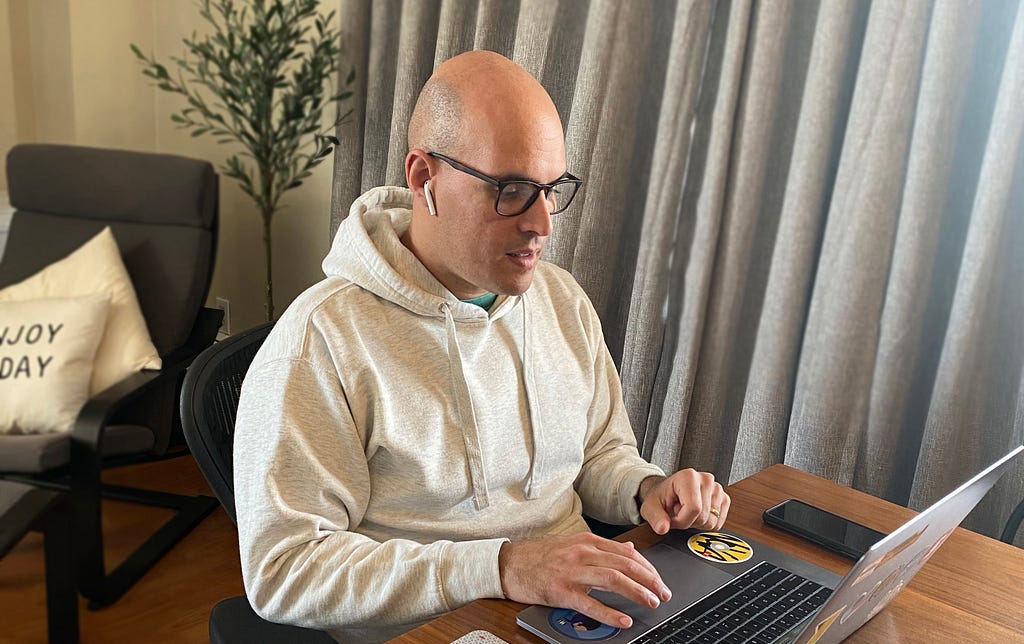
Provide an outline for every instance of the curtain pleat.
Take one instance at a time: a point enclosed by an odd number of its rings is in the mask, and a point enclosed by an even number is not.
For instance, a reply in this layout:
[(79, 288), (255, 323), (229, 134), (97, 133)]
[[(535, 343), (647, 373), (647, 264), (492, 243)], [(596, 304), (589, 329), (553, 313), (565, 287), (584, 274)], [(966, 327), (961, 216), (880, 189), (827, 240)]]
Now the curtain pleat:
[(695, 131), (708, 136), (693, 142), (701, 147), (693, 150), (680, 212), (687, 233), (678, 237), (670, 269), (676, 276), (669, 290), (666, 335), (653, 396), (652, 415), (644, 430), (644, 455), (667, 471), (678, 470), (688, 424), (690, 407), (711, 288), (713, 267), (718, 245), (727, 193), (734, 123), (736, 116), (751, 18), (750, 3), (721, 3), (716, 13), (706, 77), (711, 74), (717, 81), (702, 87)]
[(572, 107), (590, 5), (589, 0), (524, 0), (516, 25), (515, 44), (512, 58), (530, 72), (540, 81), (551, 96), (559, 112), (563, 125), (568, 122)]
[(431, 57), (434, 66), (461, 52), (473, 49), (477, 30), (478, 2), (474, 0), (458, 0), (443, 3), (438, 26), (436, 48)]
[(441, 10), (437, 2), (403, 2), (398, 45), (396, 70), (391, 104), (388, 152), (384, 185), (401, 185), (405, 182), (404, 159), (408, 149), (406, 131), (420, 89), (434, 69), (436, 42), (424, 34), (437, 34)]
[[(567, 155), (570, 167), (587, 168), (587, 184), (578, 198), (583, 198), (566, 222), (559, 222), (550, 240), (551, 258), (570, 269), (591, 297), (596, 309), (606, 323), (614, 317), (609, 309), (631, 282), (633, 262), (620, 262), (620, 248), (634, 238), (642, 210), (643, 192), (632, 187), (646, 184), (646, 176), (636, 177), (638, 168), (645, 165), (651, 141), (646, 130), (647, 120), (656, 115), (657, 105), (646, 100), (644, 89), (649, 75), (663, 74), (664, 65), (647, 55), (634, 55), (632, 49), (633, 43), (656, 40), (654, 17), (650, 3), (631, 6), (625, 3), (595, 3), (589, 11), (572, 109), (567, 126), (567, 130), (581, 133), (567, 140)], [(621, 354), (621, 335), (608, 326), (613, 338), (609, 343), (615, 354)], [(613, 217), (594, 217), (594, 213), (622, 213)]]
[(721, 230), (714, 260), (711, 290), (698, 363), (688, 429), (681, 446), (684, 460), (676, 465), (699, 463), (713, 471), (726, 472), (731, 468), (758, 322), (763, 305), (766, 283), (784, 195), (801, 92), (804, 82), (810, 38), (798, 35), (802, 32), (812, 33), (816, 15), (813, 9), (795, 12), (792, 2), (755, 5), (744, 77), (736, 120)]
[[(1024, 134), (1024, 13), (1018, 10), (982, 162), (953, 303), (924, 430), (918, 467), (921, 473), (913, 482), (911, 505), (924, 505), (948, 491), (948, 480), (963, 479), (1007, 450), (1013, 442), (1006, 423), (1013, 418), (1010, 405), (1018, 397), (1024, 353), (1024, 294), (1022, 265), (1024, 217), (1021, 208), (1020, 168)], [(991, 514), (983, 511), (998, 505), (1010, 507), (997, 492), (979, 508), (974, 525), (983, 530), (992, 529)], [(1014, 433), (1019, 441), (1022, 429), (1019, 425)], [(1019, 488), (1013, 498), (1020, 499)]]
[(930, 3), (893, 0), (873, 3), (868, 20), (860, 66), (816, 274), (800, 358), (786, 453), (787, 464), (850, 485), (867, 423), (868, 395), (878, 347), (878, 328), (904, 179)]
[(798, 109), (798, 118), (782, 207), (747, 379), (747, 393), (742, 406), (736, 440), (731, 479), (736, 480), (784, 460), (796, 372), (825, 219), (844, 134), (852, 87), (867, 17), (868, 2), (829, 2), (821, 4), (814, 29), (805, 85)]
[[(334, 151), (334, 161), (331, 206), (331, 236), (339, 223), (347, 215), (351, 203), (360, 193), (364, 169), (372, 164), (371, 156), (378, 151), (383, 134), (370, 128), (367, 115), (379, 109), (381, 97), (381, 87), (389, 84), (383, 79), (375, 78), (371, 84), (368, 73), (371, 43), (388, 42), (386, 35), (373, 33), (371, 29), (373, 0), (343, 0), (339, 6), (341, 61), (339, 74), (346, 74), (351, 69), (355, 74), (352, 90), (354, 98), (347, 105), (351, 110), (351, 116), (338, 126), (336, 135), (342, 143)], [(377, 46), (373, 55), (378, 58), (387, 58), (388, 48)], [(373, 64), (373, 69), (379, 69), (379, 64)], [(392, 0), (393, 5), (401, 0)]]
[(644, 251), (637, 254), (626, 322), (617, 325), (624, 330), (621, 364), (621, 375), (626, 406), (639, 444), (643, 446), (643, 436), (653, 402), (656, 371), (650, 367), (660, 362), (664, 333), (665, 305), (671, 280), (667, 279), (677, 236), (681, 232), (680, 211), (684, 182), (680, 178), (687, 176), (698, 99), (704, 73), (714, 11), (711, 2), (678, 3), (665, 75), (665, 88), (660, 103), (649, 175), (646, 184), (647, 195), (640, 220), (640, 247)]
[(495, 51), (509, 57), (513, 57), (516, 38), (516, 33), (511, 27), (517, 23), (520, 6), (519, 0), (485, 0), (480, 3), (480, 9), (477, 14), (476, 33), (472, 48)]
[[(572, 207), (558, 218), (544, 258), (571, 270), (596, 305), (612, 355), (620, 366), (627, 409), (643, 455), (669, 471), (692, 465), (730, 482), (781, 461), (912, 507), (926, 505), (1024, 438), (1024, 108), (1024, 24), (1020, 0), (469, 0), (340, 0), (345, 63), (357, 68), (355, 113), (338, 131), (332, 211), (332, 232), (360, 192), (379, 184), (404, 184), (405, 131), (418, 90), (437, 64), (470, 48), (490, 49), (509, 56), (537, 77), (551, 95), (566, 127), (568, 169), (587, 181)], [(968, 521), (971, 527), (994, 535), (1024, 491), (1024, 464), (1005, 478)]]
[[(879, 341), (870, 390), (866, 430), (853, 483), (874, 494), (907, 502), (912, 477), (893, 476), (892, 472), (912, 470), (921, 441), (923, 413), (927, 408), (919, 403), (928, 397), (919, 388), (931, 386), (932, 380), (919, 366), (929, 352), (921, 340), (936, 341), (946, 322), (927, 315), (928, 298), (920, 296), (932, 288), (940, 236), (943, 231), (943, 209), (953, 177), (953, 143), (948, 135), (959, 127), (967, 87), (965, 80), (970, 70), (981, 6), (978, 2), (943, 2), (936, 4), (931, 23), (907, 165), (907, 169), (888, 280), (879, 327)], [(973, 191), (974, 186), (960, 183), (957, 188)], [(934, 370), (934, 356), (929, 366)]]

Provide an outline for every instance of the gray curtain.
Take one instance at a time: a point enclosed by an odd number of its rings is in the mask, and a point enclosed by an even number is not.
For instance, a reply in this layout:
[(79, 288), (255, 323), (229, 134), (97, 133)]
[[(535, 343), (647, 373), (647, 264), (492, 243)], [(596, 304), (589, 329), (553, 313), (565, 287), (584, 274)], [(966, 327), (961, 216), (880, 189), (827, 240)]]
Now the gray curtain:
[[(919, 509), (1024, 439), (1024, 12), (1020, 0), (729, 1), (725, 0), (340, 0), (344, 55), (358, 69), (356, 118), (338, 130), (343, 143), (335, 158), (332, 232), (358, 193), (378, 184), (404, 184), (405, 129), (417, 91), (438, 63), (469, 48), (491, 49), (509, 56), (534, 74), (552, 94), (566, 127), (569, 170), (586, 179), (584, 192), (558, 220), (545, 257), (572, 271), (594, 302), (621, 373), (631, 420), (644, 456), (671, 471), (693, 465), (731, 482), (779, 461)], [(994, 535), (1024, 492), (1024, 464), (1018, 464), (969, 520), (969, 527)]]

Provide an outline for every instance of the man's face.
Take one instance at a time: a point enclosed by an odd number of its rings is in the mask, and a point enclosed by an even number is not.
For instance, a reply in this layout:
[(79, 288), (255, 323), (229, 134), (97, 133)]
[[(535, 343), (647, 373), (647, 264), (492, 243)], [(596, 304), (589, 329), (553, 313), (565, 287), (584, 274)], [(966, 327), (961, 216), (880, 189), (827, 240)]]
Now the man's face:
[[(438, 213), (434, 239), (435, 265), (442, 274), (436, 275), (459, 299), (467, 299), (488, 292), (510, 295), (522, 295), (529, 287), (545, 243), (552, 230), (550, 207), (543, 194), (521, 215), (510, 217), (499, 216), (495, 210), (497, 187), (449, 166), (436, 158), (437, 170), (430, 185)], [(466, 165), (497, 180), (526, 179), (541, 183), (552, 183), (566, 172), (564, 145), (560, 123), (546, 122), (535, 123), (529, 136), (513, 136), (511, 128), (460, 147), (459, 153), (437, 150)]]

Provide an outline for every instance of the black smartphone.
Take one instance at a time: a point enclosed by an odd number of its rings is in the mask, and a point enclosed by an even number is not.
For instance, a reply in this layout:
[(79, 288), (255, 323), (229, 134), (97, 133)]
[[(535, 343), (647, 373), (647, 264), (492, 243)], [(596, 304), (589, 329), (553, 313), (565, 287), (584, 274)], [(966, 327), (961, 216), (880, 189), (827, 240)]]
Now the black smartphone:
[(795, 499), (789, 499), (764, 511), (762, 519), (765, 523), (790, 532), (824, 547), (832, 551), (855, 560), (860, 558), (869, 548), (886, 535), (882, 533), (817, 507)]

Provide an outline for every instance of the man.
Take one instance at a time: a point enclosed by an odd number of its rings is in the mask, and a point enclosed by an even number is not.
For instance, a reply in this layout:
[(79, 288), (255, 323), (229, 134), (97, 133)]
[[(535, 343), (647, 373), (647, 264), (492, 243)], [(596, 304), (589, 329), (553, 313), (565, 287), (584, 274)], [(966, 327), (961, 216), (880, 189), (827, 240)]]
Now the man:
[(630, 618), (587, 595), (591, 588), (612, 591), (653, 608), (670, 595), (654, 568), (631, 546), (590, 535), (580, 513), (617, 524), (647, 520), (659, 534), (673, 528), (719, 529), (726, 519), (730, 500), (711, 475), (687, 470), (669, 477), (639, 457), (622, 401), (620, 385), (593, 307), (569, 273), (539, 260), (556, 214), (568, 206), (581, 182), (567, 173), (562, 127), (551, 98), (531, 75), (501, 55), (481, 51), (462, 54), (440, 65), (421, 93), (410, 124), (406, 176), (409, 188), (376, 188), (356, 200), (323, 264), (327, 278), (301, 295), (285, 312), (253, 363), (243, 388), (235, 439), (235, 488), (243, 573), (249, 601), (266, 619), (326, 629), (339, 640), (380, 641), (480, 597), (498, 597), (576, 609), (606, 623), (628, 626)]

